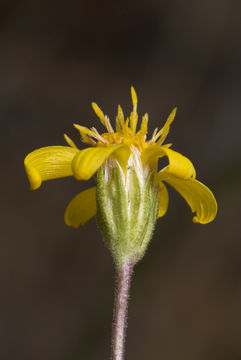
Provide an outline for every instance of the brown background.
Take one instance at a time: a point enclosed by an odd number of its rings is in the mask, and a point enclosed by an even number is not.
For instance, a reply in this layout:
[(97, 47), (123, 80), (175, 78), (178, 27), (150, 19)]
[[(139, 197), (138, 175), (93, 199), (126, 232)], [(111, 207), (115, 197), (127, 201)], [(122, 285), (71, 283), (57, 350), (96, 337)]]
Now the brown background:
[(34, 149), (48, 145), (64, 145), (63, 133), (67, 132), (82, 147), (77, 133), (72, 126), (73, 122), (102, 129), (90, 106), (91, 101), (95, 100), (113, 120), (118, 102), (122, 104), (126, 113), (131, 110), (130, 86), (134, 84), (139, 98), (139, 113), (148, 112), (150, 117), (150, 132), (161, 126), (174, 106), (178, 106), (177, 116), (168, 139), (176, 150), (187, 156), (194, 162), (199, 178), (215, 192), (219, 206), (219, 212), (215, 221), (209, 225), (203, 226), (192, 224), (190, 210), (178, 194), (170, 189), (170, 205), (166, 216), (158, 221), (153, 239), (145, 257), (136, 267), (131, 292), (127, 349), (127, 359), (204, 360), (241, 360), (241, 262), (240, 209), (241, 189), (240, 130), (241, 116), (240, 97), (241, 93), (240, 70), (241, 61), (240, 40), (240, 1), (230, 0), (190, 1), (91, 1), (7, 1), (0, 1), (0, 65), (1, 159), (1, 262), (0, 315), (1, 359), (36, 360), (103, 360), (109, 357), (113, 298), (114, 273), (111, 258), (103, 244), (94, 219), (77, 231), (67, 228), (63, 221), (64, 209), (73, 196), (93, 183), (78, 182), (71, 178), (45, 183), (37, 192), (30, 192), (23, 167), (24, 156)]

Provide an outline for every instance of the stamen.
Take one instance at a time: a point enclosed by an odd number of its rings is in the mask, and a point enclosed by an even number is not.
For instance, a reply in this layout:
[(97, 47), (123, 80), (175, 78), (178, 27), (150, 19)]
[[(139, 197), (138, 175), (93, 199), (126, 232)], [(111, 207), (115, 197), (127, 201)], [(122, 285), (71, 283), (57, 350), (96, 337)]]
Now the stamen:
[(96, 141), (91, 138), (87, 135), (82, 134), (82, 136), (81, 134), (82, 140), (83, 142), (88, 144), (92, 146), (96, 146)]
[(79, 124), (74, 124), (74, 126), (80, 133), (82, 141), (87, 144), (94, 146), (96, 145), (96, 142), (92, 139), (89, 137), (93, 137), (93, 134), (91, 130), (84, 126), (78, 125)]
[(157, 133), (155, 137), (155, 142), (160, 136), (160, 138), (157, 143), (157, 144), (161, 145), (163, 143), (167, 136), (168, 135), (171, 123), (173, 122), (176, 114), (177, 108), (174, 108), (168, 118), (162, 129)]
[(116, 132), (120, 132), (121, 130), (120, 122), (118, 116), (116, 116)]
[(147, 132), (148, 126), (147, 127), (148, 123), (148, 114), (146, 113), (142, 118), (141, 129), (140, 127), (139, 133), (144, 136), (146, 135), (148, 131)]
[(152, 137), (148, 143), (150, 145), (154, 143), (155, 141), (156, 136), (158, 129), (159, 128), (156, 128), (153, 133)]
[(64, 134), (65, 141), (66, 141), (69, 146), (73, 148), (77, 148), (77, 147), (72, 139), (70, 139), (70, 137), (66, 134)]
[(97, 104), (93, 102), (92, 103), (92, 107), (96, 114), (99, 118), (101, 122), (106, 128), (108, 132), (113, 133), (114, 133), (114, 131), (110, 123), (110, 121), (107, 115), (104, 115), (104, 114)]
[(105, 115), (104, 118), (105, 125), (107, 129), (108, 132), (110, 133), (114, 133), (114, 131), (112, 127), (109, 119), (107, 115)]
[(101, 109), (99, 107), (95, 102), (92, 102), (92, 107), (94, 111), (99, 118), (102, 124), (105, 125), (105, 124), (104, 120), (105, 116)]
[(73, 124), (76, 129), (82, 134), (86, 134), (87, 135), (92, 136), (92, 131), (86, 127), (82, 126), (78, 124)]
[(122, 109), (120, 105), (118, 105), (118, 112), (117, 116), (119, 120), (120, 125), (122, 128), (123, 130), (125, 126), (124, 114)]
[(136, 93), (133, 87), (131, 87), (131, 94), (133, 106), (133, 112), (131, 112), (130, 119), (130, 126), (134, 134), (135, 134), (136, 130), (137, 123), (138, 119), (137, 108), (137, 102), (138, 102)]
[(127, 118), (125, 122), (125, 124), (124, 129), (127, 134), (130, 132), (127, 130), (131, 130), (129, 128), (129, 118)]
[(137, 106), (137, 101), (138, 103), (137, 96), (135, 90), (133, 86), (131, 86), (131, 95), (133, 104), (133, 108), (135, 106)]
[(94, 137), (99, 141), (100, 141), (105, 144), (106, 144), (110, 143), (100, 135), (96, 129), (97, 128), (92, 127), (91, 129), (93, 133), (92, 137), (93, 136)]

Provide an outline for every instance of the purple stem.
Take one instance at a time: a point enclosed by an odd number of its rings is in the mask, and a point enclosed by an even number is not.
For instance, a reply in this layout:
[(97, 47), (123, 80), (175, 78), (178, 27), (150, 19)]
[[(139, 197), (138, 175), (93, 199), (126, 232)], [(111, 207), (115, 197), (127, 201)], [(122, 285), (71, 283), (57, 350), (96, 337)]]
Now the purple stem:
[(134, 265), (132, 261), (126, 261), (122, 266), (117, 272), (117, 285), (115, 297), (114, 315), (112, 335), (112, 355), (111, 360), (123, 360), (124, 358), (125, 343), (125, 339), (127, 324), (127, 314), (129, 293), (131, 278), (133, 270)]

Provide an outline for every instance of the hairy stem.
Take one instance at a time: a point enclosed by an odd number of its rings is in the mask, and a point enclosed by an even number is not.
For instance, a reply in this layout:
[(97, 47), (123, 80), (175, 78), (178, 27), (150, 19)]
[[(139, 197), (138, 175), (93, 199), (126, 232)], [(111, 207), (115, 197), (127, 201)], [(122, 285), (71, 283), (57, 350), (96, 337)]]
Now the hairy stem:
[(124, 360), (125, 341), (125, 337), (127, 325), (127, 315), (128, 303), (130, 284), (134, 264), (130, 261), (126, 261), (122, 266), (117, 272), (117, 284), (115, 297), (114, 316), (112, 338), (112, 355), (111, 360)]

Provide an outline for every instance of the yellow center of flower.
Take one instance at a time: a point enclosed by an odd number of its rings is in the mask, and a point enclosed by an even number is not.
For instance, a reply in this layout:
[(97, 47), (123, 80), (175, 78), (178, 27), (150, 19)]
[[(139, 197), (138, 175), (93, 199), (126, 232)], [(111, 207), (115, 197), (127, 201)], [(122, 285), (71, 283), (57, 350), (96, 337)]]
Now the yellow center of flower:
[(142, 152), (143, 150), (149, 146), (147, 141), (143, 141), (143, 140), (138, 134), (134, 135), (124, 135), (119, 132), (114, 132), (116, 133), (105, 133), (101, 134), (101, 137), (106, 140), (109, 144), (105, 144), (101, 141), (97, 141), (99, 142), (95, 145), (99, 147), (103, 146), (114, 145), (125, 144), (129, 146), (134, 146), (139, 149), (138, 150)]
[[(172, 111), (165, 124), (161, 130), (155, 129), (151, 139), (146, 141), (147, 134), (148, 116), (147, 112), (143, 117), (139, 131), (136, 132), (138, 119), (137, 106), (137, 96), (133, 87), (131, 87), (131, 91), (133, 110), (130, 115), (130, 117), (125, 120), (121, 105), (118, 106), (118, 112), (116, 118), (116, 131), (112, 127), (110, 121), (107, 115), (105, 115), (96, 103), (92, 103), (93, 109), (103, 125), (107, 128), (107, 132), (100, 134), (93, 126), (91, 129), (75, 124), (74, 125), (80, 133), (83, 142), (96, 147), (106, 147), (115, 145), (126, 144), (131, 148), (133, 146), (137, 148), (141, 152), (151, 145), (156, 142), (159, 146), (163, 143), (169, 131), (170, 126), (174, 119), (176, 112), (176, 108)], [(71, 140), (65, 135), (65, 139), (71, 147), (75, 146)]]

